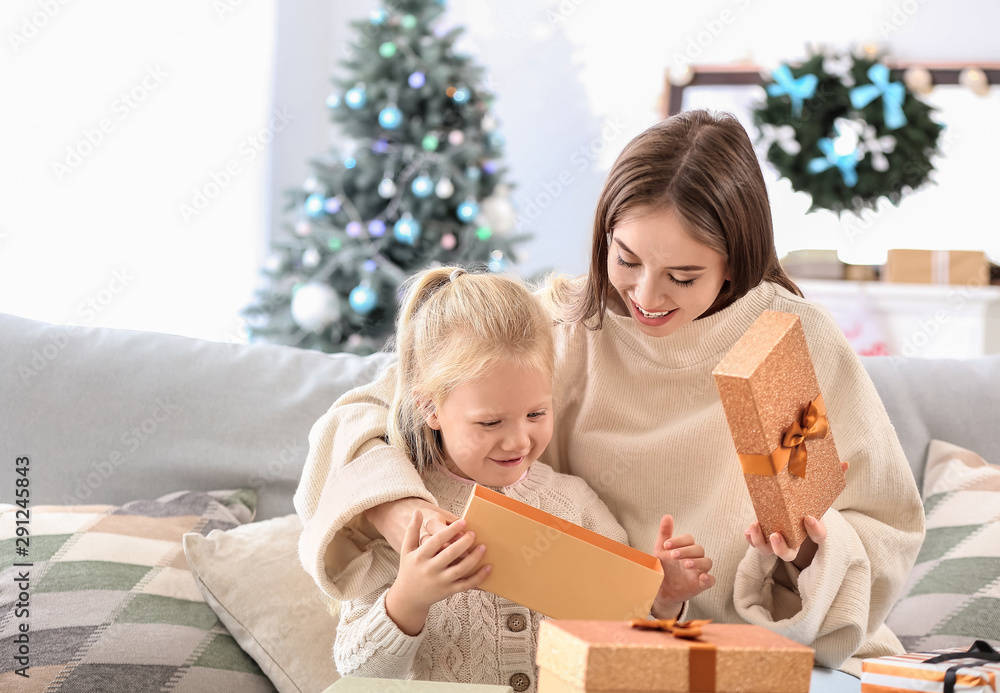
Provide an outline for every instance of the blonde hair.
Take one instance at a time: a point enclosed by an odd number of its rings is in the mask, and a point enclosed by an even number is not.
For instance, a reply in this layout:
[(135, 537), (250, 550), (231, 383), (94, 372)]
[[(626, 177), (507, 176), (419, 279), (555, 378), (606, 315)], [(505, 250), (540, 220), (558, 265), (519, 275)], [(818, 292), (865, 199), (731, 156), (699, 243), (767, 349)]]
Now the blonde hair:
[(439, 432), (429, 427), (425, 418), (460, 384), (486, 376), (500, 363), (536, 369), (551, 379), (554, 366), (554, 340), (551, 317), (520, 280), (514, 277), (489, 273), (471, 274), (461, 268), (445, 266), (426, 270), (411, 277), (405, 285), (406, 292), (398, 313), (394, 343), (398, 354), (398, 380), (388, 426), (388, 442), (406, 452), (420, 471), (444, 461)]

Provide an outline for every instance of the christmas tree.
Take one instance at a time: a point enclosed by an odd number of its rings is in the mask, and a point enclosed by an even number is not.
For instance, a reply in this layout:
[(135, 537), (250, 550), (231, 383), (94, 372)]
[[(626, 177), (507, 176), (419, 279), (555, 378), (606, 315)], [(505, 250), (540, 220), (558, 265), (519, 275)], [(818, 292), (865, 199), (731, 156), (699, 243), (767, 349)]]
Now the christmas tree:
[(276, 240), (261, 272), (264, 281), (244, 313), (252, 341), (287, 344), (330, 352), (370, 353), (381, 348), (392, 333), (400, 285), (412, 273), (435, 264), (457, 264), (470, 268), (503, 271), (515, 260), (512, 248), (526, 237), (511, 235), (516, 221), (500, 161), (503, 139), (491, 110), (493, 96), (483, 85), (483, 70), (453, 48), (462, 28), (442, 29), (443, 3), (436, 0), (399, 0), (392, 6), (372, 12), (369, 20), (353, 22), (356, 33), (352, 56), (342, 62), (347, 76), (334, 79), (335, 89), (326, 104), (348, 143), (310, 162), (313, 172), (300, 189), (290, 191), (288, 233)]

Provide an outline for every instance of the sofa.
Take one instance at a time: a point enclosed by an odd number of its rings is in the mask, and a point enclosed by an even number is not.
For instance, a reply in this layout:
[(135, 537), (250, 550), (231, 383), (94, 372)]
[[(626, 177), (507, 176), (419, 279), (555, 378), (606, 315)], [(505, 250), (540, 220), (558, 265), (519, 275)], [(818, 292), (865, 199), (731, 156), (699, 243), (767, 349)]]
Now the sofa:
[[(393, 356), (330, 355), (275, 345), (211, 342), (164, 334), (49, 324), (0, 314), (0, 547), (0, 690), (47, 690), (302, 691), (319, 691), (337, 678), (328, 652), (336, 630), (336, 608), (324, 600), (297, 563), (295, 539), (300, 528), (291, 500), (305, 459), (311, 425), (344, 391), (375, 378)], [(938, 455), (928, 507), (930, 554), (921, 556), (902, 598), (912, 605), (901, 610), (898, 633), (910, 649), (927, 644), (925, 638), (1000, 641), (1000, 552), (948, 557), (948, 552), (984, 533), (1000, 541), (1000, 484), (991, 485), (1000, 457), (1000, 355), (963, 361), (874, 357), (863, 360), (886, 406), (919, 488), (924, 486), (929, 452)], [(967, 607), (980, 615), (943, 629), (939, 625)], [(941, 528), (931, 527), (932, 510), (952, 507)], [(937, 570), (957, 579), (953, 589), (928, 578)], [(953, 518), (963, 505), (970, 509), (968, 521)], [(977, 575), (962, 579), (963, 565)]]

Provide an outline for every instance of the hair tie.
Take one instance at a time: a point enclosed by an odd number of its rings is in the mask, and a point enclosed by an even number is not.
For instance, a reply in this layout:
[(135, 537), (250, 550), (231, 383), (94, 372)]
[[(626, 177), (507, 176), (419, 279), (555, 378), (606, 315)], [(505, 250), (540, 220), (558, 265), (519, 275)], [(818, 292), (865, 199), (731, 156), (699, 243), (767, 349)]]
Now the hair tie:
[(454, 282), (457, 277), (463, 274), (468, 274), (467, 270), (460, 268), (455, 268), (451, 273), (449, 277), (449, 281)]

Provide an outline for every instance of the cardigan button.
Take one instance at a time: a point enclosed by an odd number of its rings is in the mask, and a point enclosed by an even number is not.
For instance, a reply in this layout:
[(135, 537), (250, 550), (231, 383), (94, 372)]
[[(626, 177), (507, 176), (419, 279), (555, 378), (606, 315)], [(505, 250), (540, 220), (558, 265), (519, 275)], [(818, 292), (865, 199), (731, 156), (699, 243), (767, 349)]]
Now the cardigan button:
[(520, 693), (528, 689), (530, 685), (530, 679), (525, 673), (517, 673), (510, 677), (509, 684), (516, 692)]
[(524, 615), (515, 613), (510, 615), (507, 619), (507, 628), (512, 632), (521, 632), (525, 630), (527, 626), (527, 620)]

